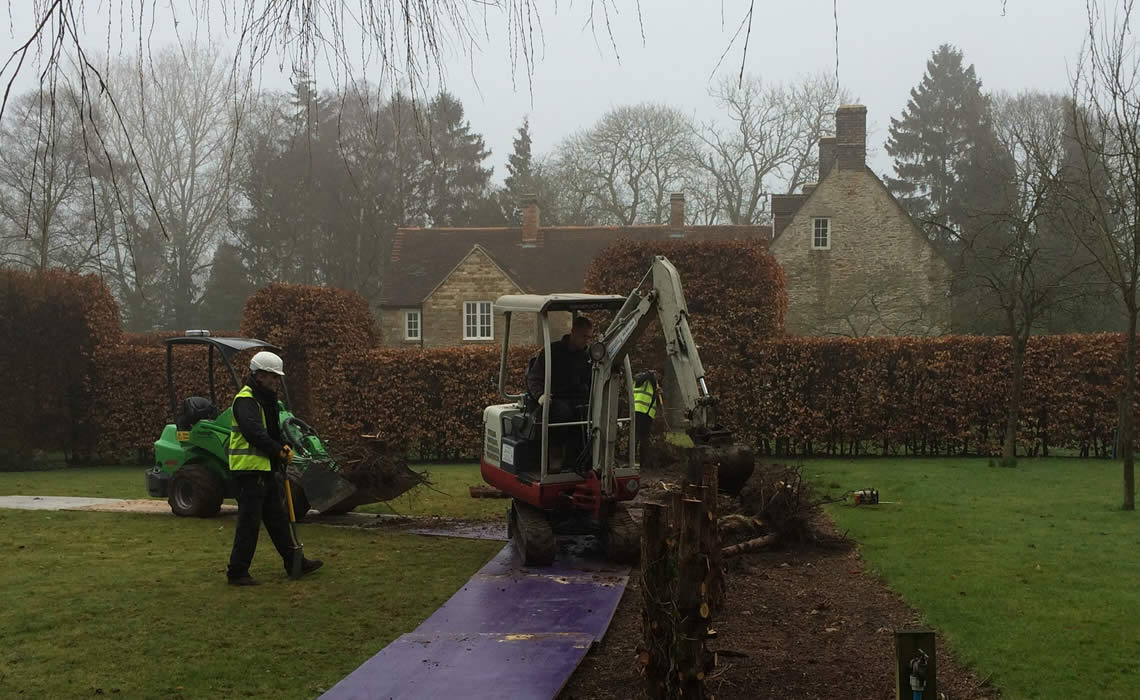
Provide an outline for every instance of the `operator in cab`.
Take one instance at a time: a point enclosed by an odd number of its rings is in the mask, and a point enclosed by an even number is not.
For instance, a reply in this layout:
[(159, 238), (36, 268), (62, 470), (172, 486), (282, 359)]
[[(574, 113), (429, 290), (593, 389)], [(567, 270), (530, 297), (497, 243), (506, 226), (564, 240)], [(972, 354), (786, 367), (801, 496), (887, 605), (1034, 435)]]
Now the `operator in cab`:
[[(587, 317), (579, 315), (574, 318), (570, 333), (550, 344), (551, 360), (551, 379), (549, 396), (545, 392), (545, 366), (544, 351), (540, 351), (530, 362), (526, 374), (526, 384), (529, 395), (538, 401), (538, 412), (549, 401), (549, 420), (551, 424), (584, 420), (584, 410), (588, 403), (592, 373), (587, 349), (593, 337), (593, 324)], [(580, 426), (573, 426), (563, 429), (564, 464), (576, 459), (583, 449), (583, 431)]]

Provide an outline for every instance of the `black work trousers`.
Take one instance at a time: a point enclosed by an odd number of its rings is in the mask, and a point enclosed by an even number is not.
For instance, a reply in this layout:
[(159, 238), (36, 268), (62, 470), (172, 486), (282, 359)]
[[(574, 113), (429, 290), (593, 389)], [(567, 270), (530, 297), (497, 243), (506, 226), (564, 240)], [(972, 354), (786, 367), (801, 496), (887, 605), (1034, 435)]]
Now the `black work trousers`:
[(635, 415), (636, 445), (638, 462), (643, 469), (653, 467), (653, 457), (650, 443), (652, 435), (653, 419), (646, 413), (638, 411)]
[[(560, 427), (551, 427), (548, 432), (552, 443), (561, 444), (564, 450), (564, 465), (568, 467), (576, 464), (585, 446), (583, 425)], [(550, 403), (549, 420), (552, 425), (558, 423), (575, 422), (585, 420), (586, 406), (586, 400), (578, 399), (556, 399)]]
[(274, 472), (234, 473), (238, 488), (238, 514), (233, 545), (227, 571), (228, 578), (232, 580), (248, 575), (257, 544), (262, 521), (287, 570), (291, 563), (294, 545), (289, 527), (288, 514), (282, 504), (282, 492)]

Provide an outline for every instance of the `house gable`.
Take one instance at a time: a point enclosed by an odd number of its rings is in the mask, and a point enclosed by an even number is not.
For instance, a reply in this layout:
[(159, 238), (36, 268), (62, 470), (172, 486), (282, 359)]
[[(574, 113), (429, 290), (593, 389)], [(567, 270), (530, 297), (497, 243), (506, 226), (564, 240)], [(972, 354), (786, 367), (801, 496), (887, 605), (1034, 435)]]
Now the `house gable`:
[[(867, 167), (847, 169), (833, 167), (800, 206), (779, 236), (769, 246), (786, 271), (789, 302), (788, 333), (814, 335), (926, 335), (947, 332), (949, 321), (949, 267), (877, 176)], [(813, 249), (814, 219), (826, 218), (830, 221), (828, 249)]]
[[(423, 347), (430, 347), (466, 344), (496, 344), (501, 342), (504, 330), (502, 317), (493, 317), (493, 333), (490, 339), (465, 339), (464, 306), (466, 302), (494, 302), (500, 295), (521, 293), (525, 291), (492, 257), (482, 246), (476, 245), (427, 296), (422, 303)], [(534, 343), (533, 328), (522, 328), (512, 328), (512, 340), (516, 343)]]

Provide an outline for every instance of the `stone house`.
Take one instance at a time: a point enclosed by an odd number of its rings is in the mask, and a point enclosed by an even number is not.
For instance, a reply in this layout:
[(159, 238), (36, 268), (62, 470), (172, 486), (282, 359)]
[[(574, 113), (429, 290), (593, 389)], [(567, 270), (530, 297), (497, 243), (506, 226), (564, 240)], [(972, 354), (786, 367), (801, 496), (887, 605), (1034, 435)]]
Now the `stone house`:
[(772, 195), (773, 237), (768, 248), (786, 271), (788, 301), (787, 332), (798, 335), (936, 335), (949, 332), (951, 269), (892, 194), (866, 164), (866, 107), (861, 105), (841, 106), (836, 113), (836, 136), (819, 140), (819, 182), (804, 186), (802, 194)]
[[(432, 347), (502, 343), (502, 320), (492, 314), (492, 303), (503, 294), (574, 292), (581, 291), (588, 266), (600, 252), (620, 239), (645, 240), (716, 240), (750, 238), (766, 241), (770, 236), (769, 226), (688, 226), (684, 224), (684, 194), (676, 193), (671, 196), (670, 224), (620, 227), (543, 227), (535, 198), (524, 201), (522, 227), (454, 228), (401, 228), (396, 232), (390, 257), (386, 265), (384, 287), (379, 308), (383, 346), (390, 347)], [(512, 324), (511, 343), (533, 344), (542, 340), (538, 324)], [(569, 327), (569, 314), (561, 319), (552, 318), (552, 332), (557, 338)]]

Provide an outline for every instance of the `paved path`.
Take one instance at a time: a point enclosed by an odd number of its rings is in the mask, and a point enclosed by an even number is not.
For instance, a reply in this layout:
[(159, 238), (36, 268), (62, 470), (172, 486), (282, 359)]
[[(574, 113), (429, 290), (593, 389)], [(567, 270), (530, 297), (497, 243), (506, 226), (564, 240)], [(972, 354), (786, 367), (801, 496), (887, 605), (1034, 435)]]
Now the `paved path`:
[[(506, 527), (500, 522), (470, 522), (430, 517), (408, 517), (389, 514), (349, 513), (339, 515), (325, 516), (312, 512), (301, 524), (313, 524), (358, 527), (383, 527), (397, 529), (413, 534), (471, 539), (506, 541)], [(167, 501), (160, 499), (125, 499), (74, 497), (12, 495), (0, 497), (0, 509), (43, 510), (68, 510), (140, 513), (173, 516)], [(222, 504), (220, 516), (235, 516), (238, 511), (236, 505)]]

